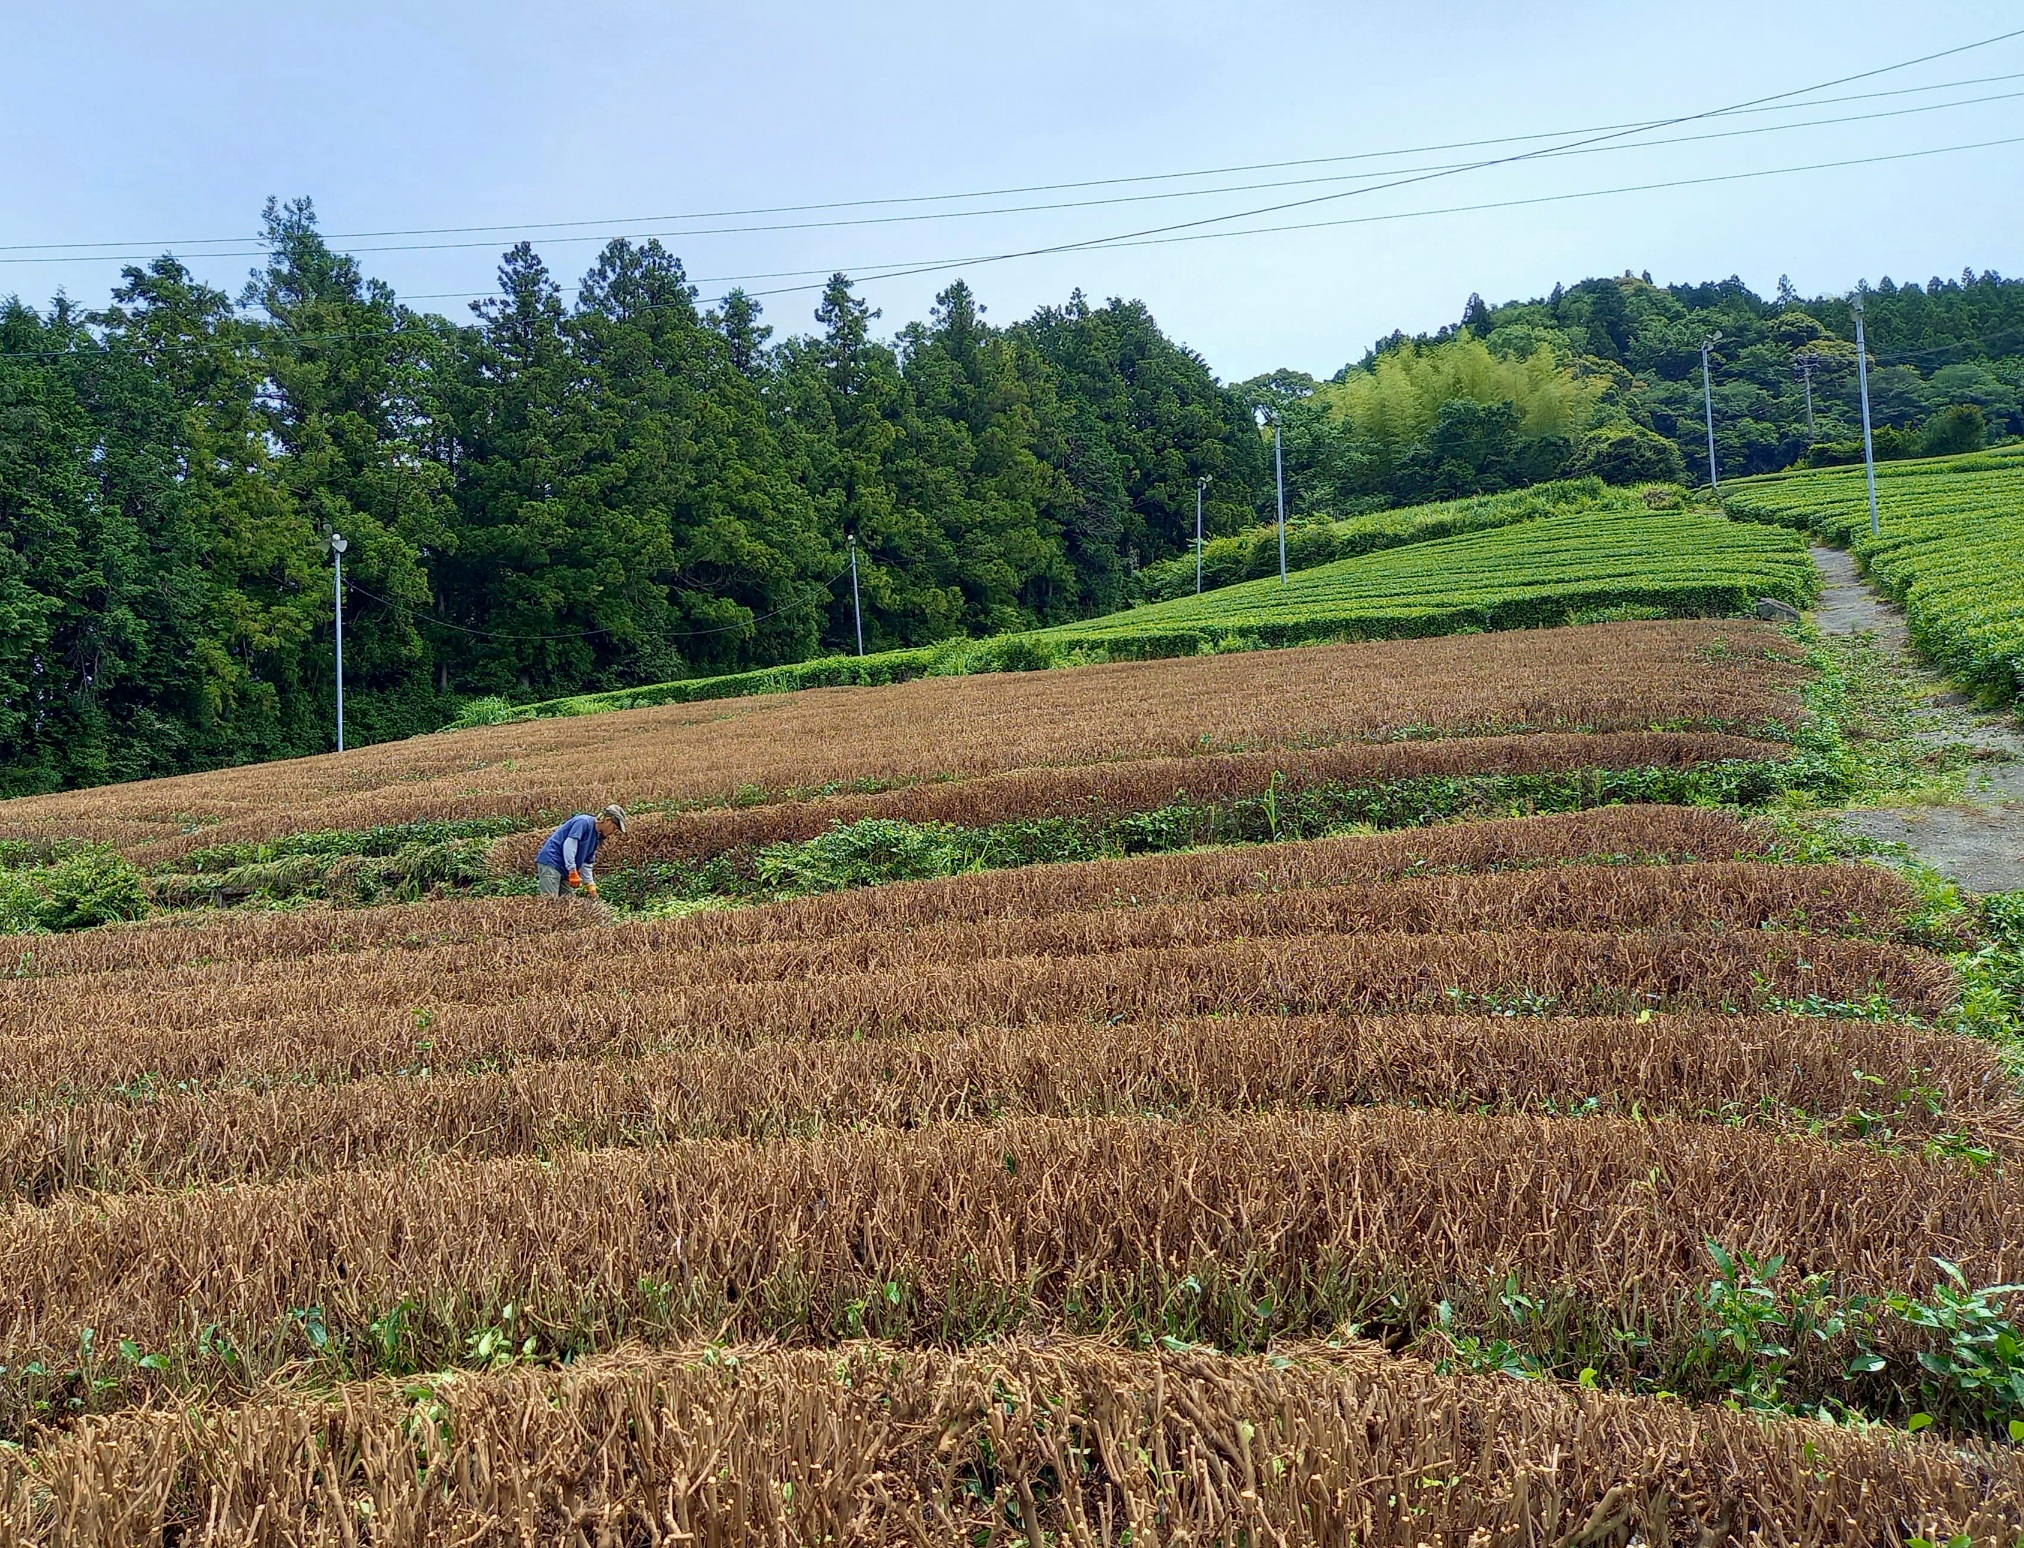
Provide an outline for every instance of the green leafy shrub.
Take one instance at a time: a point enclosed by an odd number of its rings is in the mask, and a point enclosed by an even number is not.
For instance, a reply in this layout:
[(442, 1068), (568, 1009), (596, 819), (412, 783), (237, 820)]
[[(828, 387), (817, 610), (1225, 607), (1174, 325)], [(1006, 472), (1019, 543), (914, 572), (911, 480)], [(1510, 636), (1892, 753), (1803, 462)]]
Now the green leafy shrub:
[(2013, 1298), (2024, 1293), (2024, 1283), (1972, 1288), (1956, 1264), (1935, 1258), (1944, 1276), (1927, 1301), (1900, 1294), (1887, 1298), (1888, 1309), (1911, 1325), (1936, 1335), (1930, 1348), (1920, 1353), (1919, 1362), (1924, 1373), (1923, 1392), (1930, 1409), (2024, 1441), (2024, 1337), (2007, 1307)]
[(0, 934), (28, 933), (41, 928), (41, 913), (42, 895), (26, 876), (14, 870), (0, 870)]
[(76, 850), (43, 867), (0, 872), (0, 934), (39, 930), (61, 933), (145, 916), (150, 906), (148, 879), (136, 866), (107, 849)]
[(489, 695), (468, 700), (463, 704), (456, 718), (448, 729), (468, 729), (505, 723), (529, 717), (503, 696)]
[(915, 824), (895, 819), (869, 818), (839, 826), (809, 841), (768, 846), (760, 851), (755, 865), (762, 884), (786, 892), (817, 892), (949, 874), (963, 866), (966, 856), (955, 836), (958, 830), (939, 824)]

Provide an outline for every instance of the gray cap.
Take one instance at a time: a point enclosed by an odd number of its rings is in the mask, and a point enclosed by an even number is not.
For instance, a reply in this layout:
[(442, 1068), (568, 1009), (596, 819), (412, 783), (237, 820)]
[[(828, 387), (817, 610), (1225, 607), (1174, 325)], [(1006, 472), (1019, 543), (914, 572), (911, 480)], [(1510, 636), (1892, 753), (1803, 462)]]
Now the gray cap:
[(616, 804), (609, 804), (603, 808), (601, 816), (611, 819), (621, 834), (625, 831), (626, 823), (626, 815), (620, 806)]

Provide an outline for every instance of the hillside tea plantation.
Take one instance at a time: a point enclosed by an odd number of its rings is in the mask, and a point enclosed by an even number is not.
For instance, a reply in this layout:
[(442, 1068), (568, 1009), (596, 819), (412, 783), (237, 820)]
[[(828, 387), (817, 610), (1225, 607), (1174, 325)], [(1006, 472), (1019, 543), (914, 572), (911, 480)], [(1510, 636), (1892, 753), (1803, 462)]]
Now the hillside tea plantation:
[[(1293, 519), (1287, 533), (1288, 568), (1307, 569), (1341, 558), (1474, 531), (1486, 530), (1551, 515), (1604, 509), (1636, 514), (1648, 513), (1652, 505), (1644, 490), (1613, 488), (1593, 477), (1545, 484), (1503, 493), (1413, 506), (1337, 519), (1309, 517)], [(1201, 581), (1206, 590), (1278, 573), (1277, 524), (1266, 523), (1242, 533), (1209, 538), (1202, 546)], [(1147, 601), (1167, 600), (1194, 593), (1196, 586), (1196, 557), (1193, 551), (1140, 568), (1135, 579), (1136, 595)]]
[(1806, 471), (1740, 481), (1727, 487), (1728, 508), (1739, 517), (1796, 527), (1851, 550), (1880, 589), (1904, 607), (1912, 641), (1948, 673), (2002, 703), (2024, 696), (2024, 454), (2012, 448), (2003, 452), (1878, 465), (1879, 535), (1871, 535), (1866, 481), (1861, 467)]
[[(1623, 618), (1750, 615), (1761, 596), (1801, 604), (1818, 584), (1796, 546), (1682, 507), (1686, 492), (1674, 487), (1610, 488), (1592, 478), (1331, 522), (1311, 518), (1294, 522), (1287, 535), (1287, 562), (1302, 578), (1286, 593), (1278, 588), (1278, 530), (1268, 524), (1206, 545), (1204, 586), (1226, 588), (1215, 597), (1195, 598), (1193, 555), (1154, 564), (1141, 573), (1140, 596), (1177, 599), (1051, 629), (850, 657), (832, 656), (741, 674), (680, 680), (517, 706), (496, 698), (472, 707), (473, 724), (777, 693), (808, 687), (883, 685), (921, 677), (1040, 669), (1115, 660), (1253, 649), (1329, 639), (1396, 638)], [(1457, 597), (1443, 583), (1450, 572), (1466, 583)], [(1235, 582), (1270, 576), (1243, 592)]]
[[(1834, 790), (1845, 760), (1806, 649), (1759, 620), (1662, 618), (956, 676), (495, 725), (332, 756), (0, 804), (9, 875), (121, 878), (145, 919), (0, 940), (0, 1548), (547, 1543), (1236, 1545), (2005, 1543), (2024, 1533), (2023, 1193), (2016, 1009), (1986, 972), (1970, 1006), (1961, 965), (2017, 949), (2001, 920), (1883, 866), (1844, 859), (1757, 807)], [(1811, 588), (1800, 534), (1693, 514), (1601, 507), (1332, 562), (1335, 622), (1653, 606), (1679, 611)], [(532, 856), (556, 817), (620, 799), (633, 816), (596, 862), (606, 901), (527, 897)], [(1636, 581), (1655, 544), (1678, 557)]]
[(1116, 653), (1179, 655), (1235, 636), (1272, 646), (1333, 637), (1374, 639), (1549, 626), (1609, 617), (1746, 615), (1763, 596), (1802, 606), (1817, 594), (1818, 581), (1802, 540), (1775, 530), (1760, 531), (1704, 512), (1651, 512), (1607, 503), (1593, 510), (1550, 516), (1344, 559), (1302, 571), (1282, 586), (1276, 576), (1042, 632), (1041, 640), (1097, 642)]

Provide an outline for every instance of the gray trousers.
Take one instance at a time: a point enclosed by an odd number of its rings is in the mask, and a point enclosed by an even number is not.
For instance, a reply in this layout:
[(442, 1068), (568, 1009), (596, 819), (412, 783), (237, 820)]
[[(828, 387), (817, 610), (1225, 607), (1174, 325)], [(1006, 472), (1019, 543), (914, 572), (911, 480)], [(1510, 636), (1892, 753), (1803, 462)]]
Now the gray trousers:
[(559, 897), (563, 895), (564, 876), (562, 872), (555, 867), (538, 863), (535, 869), (538, 888), (540, 895), (548, 897)]

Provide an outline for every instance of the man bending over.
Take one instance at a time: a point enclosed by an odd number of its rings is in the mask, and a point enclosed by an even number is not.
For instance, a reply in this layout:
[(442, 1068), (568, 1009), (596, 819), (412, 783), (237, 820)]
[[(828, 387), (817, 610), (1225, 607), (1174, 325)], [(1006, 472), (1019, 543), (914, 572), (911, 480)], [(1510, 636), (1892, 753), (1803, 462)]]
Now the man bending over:
[(553, 831), (537, 855), (535, 870), (539, 892), (544, 896), (561, 897), (565, 880), (571, 890), (581, 886), (591, 899), (598, 896), (592, 865), (602, 843), (616, 833), (624, 833), (626, 818), (620, 805), (608, 805), (594, 818), (586, 814), (574, 815)]

